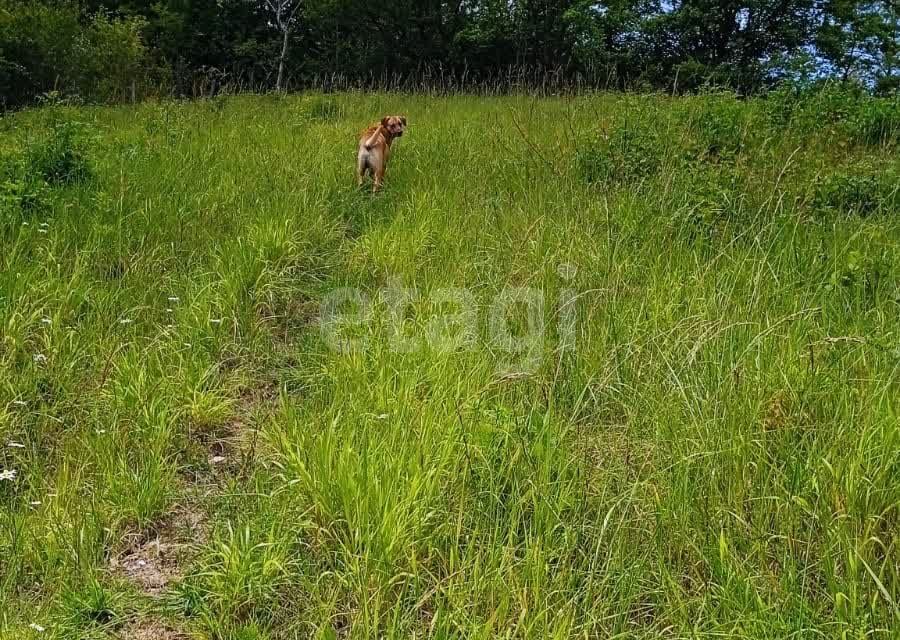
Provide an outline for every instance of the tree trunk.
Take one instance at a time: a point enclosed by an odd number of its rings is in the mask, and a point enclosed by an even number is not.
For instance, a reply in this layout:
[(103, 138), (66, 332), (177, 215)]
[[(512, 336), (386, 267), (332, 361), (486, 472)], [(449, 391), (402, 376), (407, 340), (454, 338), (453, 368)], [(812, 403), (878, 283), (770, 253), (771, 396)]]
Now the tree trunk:
[(290, 29), (289, 25), (285, 24), (282, 25), (283, 37), (283, 42), (280, 57), (276, 85), (276, 91), (281, 91), (282, 89), (283, 76), (285, 61), (288, 52)]

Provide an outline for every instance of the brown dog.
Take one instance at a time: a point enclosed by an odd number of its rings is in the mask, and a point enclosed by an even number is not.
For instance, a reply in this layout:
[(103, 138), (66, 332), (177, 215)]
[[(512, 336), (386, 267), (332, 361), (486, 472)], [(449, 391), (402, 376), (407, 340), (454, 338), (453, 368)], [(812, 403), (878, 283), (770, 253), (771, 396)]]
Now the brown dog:
[(357, 166), (358, 185), (362, 186), (365, 175), (370, 172), (373, 176), (374, 180), (373, 192), (377, 192), (382, 185), (385, 171), (393, 140), (402, 136), (407, 126), (407, 119), (402, 116), (385, 116), (378, 125), (373, 125), (363, 132), (359, 142)]

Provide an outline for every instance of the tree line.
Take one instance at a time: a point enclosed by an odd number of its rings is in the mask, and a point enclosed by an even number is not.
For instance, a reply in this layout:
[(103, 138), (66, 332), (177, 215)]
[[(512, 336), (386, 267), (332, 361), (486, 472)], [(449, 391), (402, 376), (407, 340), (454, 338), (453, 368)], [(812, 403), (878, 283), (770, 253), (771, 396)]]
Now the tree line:
[(48, 93), (102, 102), (127, 100), (154, 93), (200, 96), (229, 87), (258, 90), (311, 87), (380, 86), (469, 88), (487, 84), (502, 89), (518, 83), (588, 86), (607, 89), (643, 89), (687, 92), (709, 85), (729, 87), (746, 94), (763, 90), (787, 78), (809, 82), (827, 78), (858, 82), (880, 93), (895, 93), (900, 85), (898, 0), (394, 0), (382, 4), (359, 0), (0, 0), (0, 101), (7, 107), (26, 104)]

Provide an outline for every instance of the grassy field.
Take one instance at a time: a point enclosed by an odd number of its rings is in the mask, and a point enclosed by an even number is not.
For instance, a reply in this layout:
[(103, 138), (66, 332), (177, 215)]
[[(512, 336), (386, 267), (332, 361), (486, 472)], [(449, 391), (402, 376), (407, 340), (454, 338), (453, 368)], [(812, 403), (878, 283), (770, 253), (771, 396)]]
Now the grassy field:
[[(800, 100), (786, 94), (745, 102), (718, 95), (683, 98), (604, 95), (554, 99), (348, 95), (238, 97), (115, 108), (49, 106), (0, 118), (0, 637), (130, 640), (348, 638), (896, 638), (900, 633), (900, 209), (897, 104), (825, 94)], [(383, 113), (405, 114), (411, 124), (390, 162), (385, 191), (375, 196), (354, 186), (355, 134)], [(322, 309), (349, 290), (341, 322), (322, 322)], [(498, 300), (514, 299), (498, 317), (508, 333), (496, 332)], [(469, 321), (438, 323), (465, 308)]]

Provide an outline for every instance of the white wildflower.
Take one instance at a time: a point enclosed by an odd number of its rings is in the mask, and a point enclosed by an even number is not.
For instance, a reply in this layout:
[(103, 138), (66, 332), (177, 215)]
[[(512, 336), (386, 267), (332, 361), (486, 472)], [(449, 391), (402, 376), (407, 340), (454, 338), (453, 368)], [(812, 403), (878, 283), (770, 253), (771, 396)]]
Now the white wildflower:
[(44, 627), (36, 623), (30, 623), (29, 628), (37, 632), (38, 633), (42, 633), (46, 630), (45, 629)]
[(45, 317), (41, 319), (41, 323), (46, 326), (51, 326), (52, 322), (51, 318), (47, 317)]
[(24, 444), (18, 442), (12, 441), (11, 441), (6, 445), (10, 448), (18, 449), (22, 449), (26, 448)]
[(47, 228), (49, 227), (49, 223), (45, 222), (41, 222), (39, 226), (42, 228)]
[(33, 359), (34, 362), (39, 364), (48, 362), (47, 361), (47, 357), (45, 355), (38, 353), (39, 354), (34, 354)]
[(133, 321), (134, 320), (125, 318), (119, 320), (119, 324), (124, 325), (128, 325), (133, 323)]
[(12, 481), (16, 479), (17, 475), (17, 471), (13, 469), (5, 470), (0, 471), (0, 481)]
[(38, 232), (42, 234), (44, 234), (48, 233), (48, 230), (44, 228), (40, 228), (42, 229), (38, 229)]
[(180, 298), (176, 296), (172, 296), (168, 298), (168, 302), (172, 303), (176, 303), (180, 302)]
[(174, 313), (174, 310), (171, 308), (166, 308), (166, 313), (170, 314)]
[(27, 406), (27, 402), (20, 400), (14, 400), (12, 403), (13, 405), (21, 407)]
[(31, 501), (29, 504), (34, 507), (43, 505), (41, 501)]
[(223, 320), (221, 319), (212, 319), (210, 322), (215, 325), (221, 325), (223, 322)]

